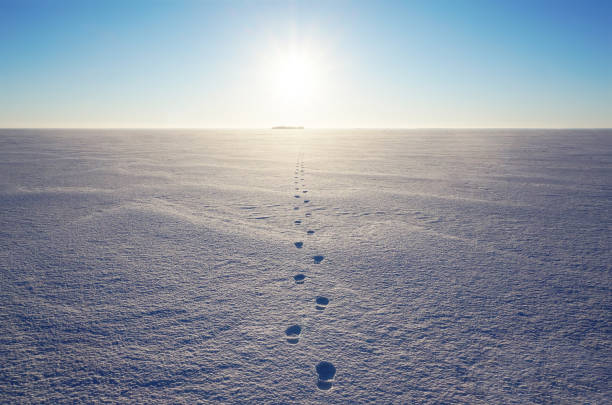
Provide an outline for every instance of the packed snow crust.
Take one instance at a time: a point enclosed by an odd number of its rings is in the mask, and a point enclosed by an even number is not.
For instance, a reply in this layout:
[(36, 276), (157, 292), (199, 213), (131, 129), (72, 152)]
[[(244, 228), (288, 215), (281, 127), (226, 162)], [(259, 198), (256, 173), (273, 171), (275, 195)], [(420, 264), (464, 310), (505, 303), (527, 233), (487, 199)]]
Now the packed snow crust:
[(16, 130), (0, 131), (0, 403), (80, 402), (200, 403), (604, 403), (612, 398), (611, 297), (612, 131), (431, 130), (427, 131), (344, 130), (340, 131)]

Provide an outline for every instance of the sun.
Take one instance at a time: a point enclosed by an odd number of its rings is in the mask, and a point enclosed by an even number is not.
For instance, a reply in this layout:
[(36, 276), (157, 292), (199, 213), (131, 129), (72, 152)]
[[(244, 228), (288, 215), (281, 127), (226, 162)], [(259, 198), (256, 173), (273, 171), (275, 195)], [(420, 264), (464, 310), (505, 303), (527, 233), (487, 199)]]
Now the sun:
[(275, 90), (279, 95), (286, 99), (298, 102), (308, 101), (314, 94), (315, 88), (317, 84), (317, 70), (313, 58), (304, 53), (293, 52), (287, 55), (281, 55), (275, 63), (272, 73)]
[(331, 59), (329, 50), (320, 43), (313, 40), (291, 40), (287, 41), (276, 40), (269, 43), (266, 51), (258, 52), (259, 61), (255, 86), (259, 95), (257, 99), (260, 111), (265, 112), (275, 124), (302, 125), (316, 120), (316, 114), (328, 100), (331, 69)]
[(268, 99), (279, 108), (300, 108), (316, 99), (322, 88), (322, 67), (321, 60), (313, 50), (305, 47), (292, 46), (285, 49), (278, 47), (265, 56), (261, 78), (268, 94)]

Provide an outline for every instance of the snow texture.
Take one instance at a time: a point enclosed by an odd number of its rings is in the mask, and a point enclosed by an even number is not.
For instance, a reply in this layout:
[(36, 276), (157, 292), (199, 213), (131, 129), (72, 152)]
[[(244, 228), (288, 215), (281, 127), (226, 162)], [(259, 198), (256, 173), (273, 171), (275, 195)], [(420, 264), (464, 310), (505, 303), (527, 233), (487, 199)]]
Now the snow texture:
[(0, 130), (0, 403), (136, 402), (141, 403), (568, 403), (605, 403), (611, 399), (611, 279), (612, 131), (572, 131), (463, 130), (409, 131), (355, 130), (168, 131)]

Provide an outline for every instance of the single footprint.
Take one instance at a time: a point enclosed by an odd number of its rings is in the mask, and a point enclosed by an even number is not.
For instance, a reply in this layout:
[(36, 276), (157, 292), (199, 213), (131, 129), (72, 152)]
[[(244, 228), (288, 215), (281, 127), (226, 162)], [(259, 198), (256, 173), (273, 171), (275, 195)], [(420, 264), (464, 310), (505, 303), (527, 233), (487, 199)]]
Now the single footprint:
[(314, 262), (315, 264), (319, 264), (324, 258), (324, 256), (320, 255), (315, 255), (317, 256), (313, 256)]
[(306, 190), (301, 191), (304, 193), (305, 193), (309, 192)]
[(315, 233), (315, 231), (313, 230), (308, 230), (307, 233), (309, 235), (311, 235)]
[[(311, 201), (309, 200), (304, 200), (304, 203), (308, 203)], [(296, 198), (299, 198), (299, 196), (296, 196)]]
[(294, 244), (298, 249), (303, 247), (303, 242), (299, 241), (300, 242), (295, 242)]
[(296, 220), (293, 222), (297, 225), (301, 224), (301, 220)]
[(311, 215), (311, 213), (306, 213), (305, 216), (310, 217)]
[(299, 207), (295, 207), (292, 209), (296, 210), (299, 210)]
[(304, 274), (298, 274), (293, 277), (297, 285), (298, 284), (303, 284), (306, 277)]
[(294, 195), (295, 198), (299, 198), (302, 196), (298, 195)]
[(325, 297), (319, 296), (317, 296), (315, 301), (316, 303), (316, 309), (321, 311), (325, 309), (329, 302), (329, 299)]
[(287, 337), (287, 342), (291, 344), (297, 344), (299, 340), (299, 336), (301, 332), (301, 327), (298, 325), (294, 325), (289, 327), (288, 327), (285, 332), (285, 333)]
[(319, 389), (324, 390), (328, 390), (332, 387), (333, 383), (333, 379), (336, 373), (336, 369), (334, 365), (329, 362), (323, 361), (316, 365), (316, 371), (318, 375), (318, 380), (317, 385)]

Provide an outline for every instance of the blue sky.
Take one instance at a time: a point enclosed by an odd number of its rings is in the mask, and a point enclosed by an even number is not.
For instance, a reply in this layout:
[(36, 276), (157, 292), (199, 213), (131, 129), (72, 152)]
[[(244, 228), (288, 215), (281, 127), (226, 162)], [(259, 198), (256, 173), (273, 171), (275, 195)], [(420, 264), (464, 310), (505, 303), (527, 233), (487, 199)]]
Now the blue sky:
[(612, 127), (612, 1), (331, 1), (285, 2), (263, 1), (14, 1), (0, 0), (0, 127), (266, 127), (283, 124), (298, 124), (310, 127)]

